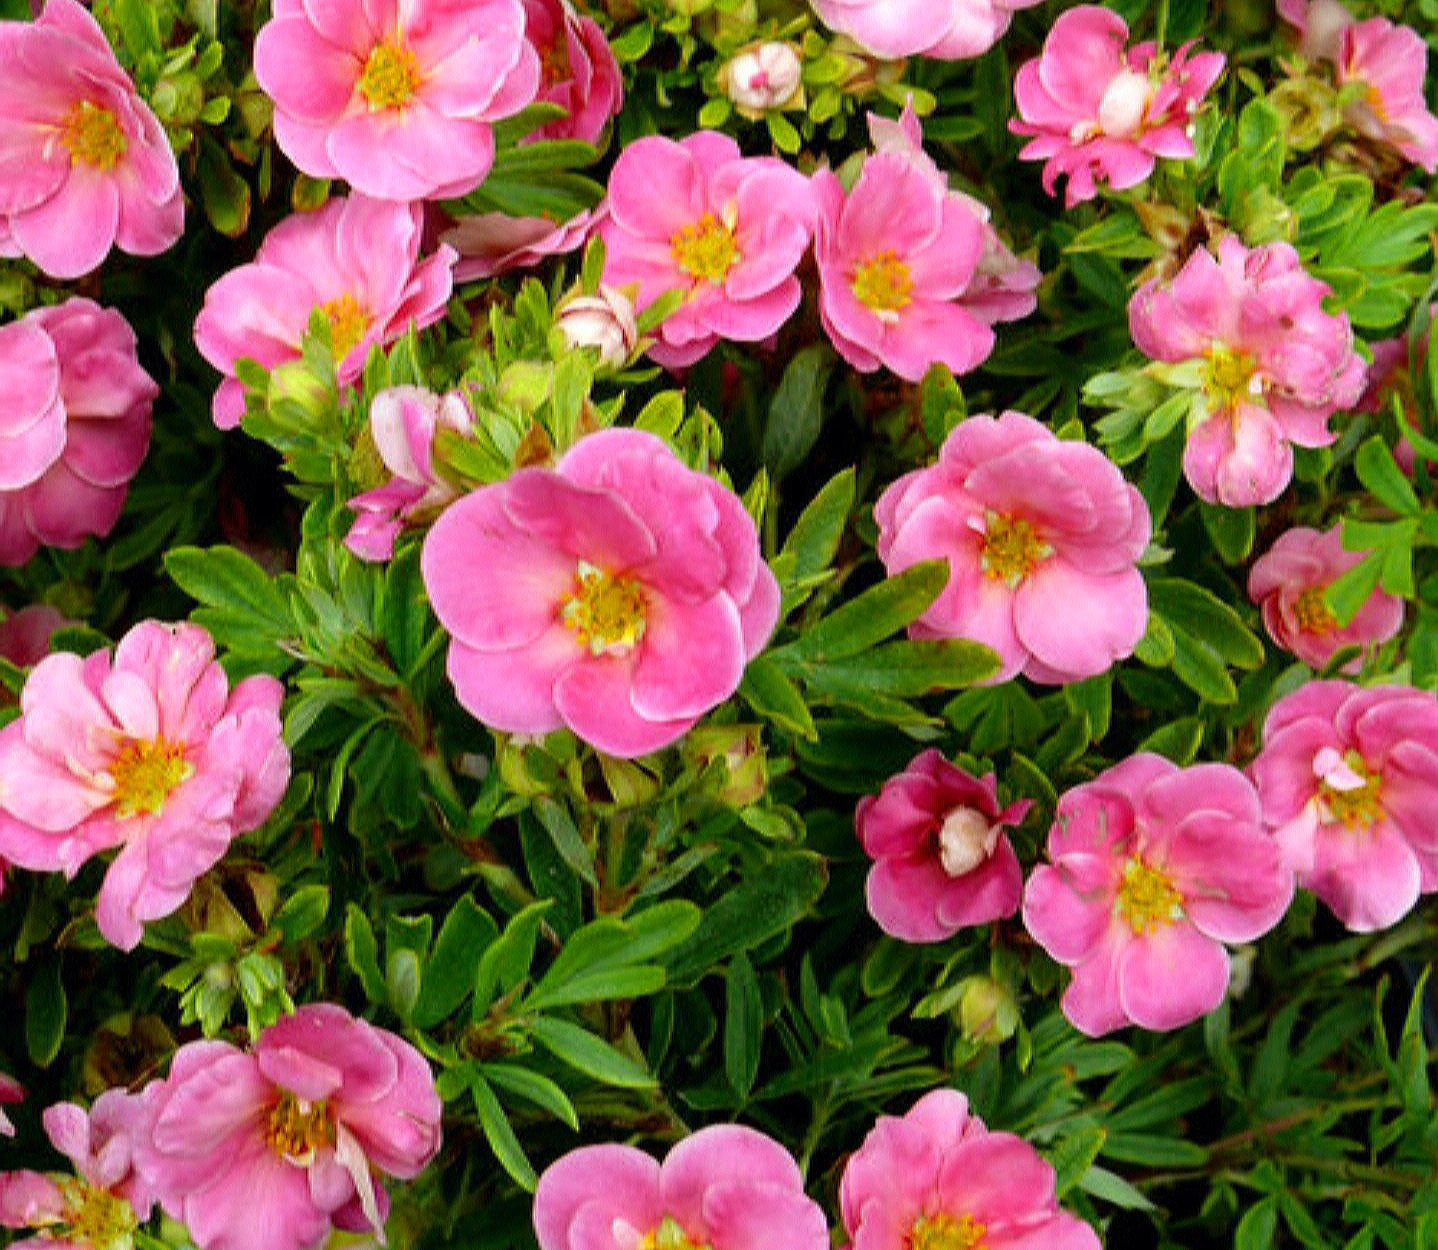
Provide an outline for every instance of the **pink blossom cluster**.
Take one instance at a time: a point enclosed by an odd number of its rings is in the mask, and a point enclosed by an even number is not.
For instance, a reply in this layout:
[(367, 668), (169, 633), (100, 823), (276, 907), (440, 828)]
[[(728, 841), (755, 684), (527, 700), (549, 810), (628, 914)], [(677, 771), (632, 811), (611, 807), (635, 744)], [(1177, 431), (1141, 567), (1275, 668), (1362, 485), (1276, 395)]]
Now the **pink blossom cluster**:
[(113, 528), (123, 507), (130, 482), (149, 450), (152, 404), (160, 389), (138, 362), (136, 337), (122, 315), (82, 297), (73, 297), (61, 304), (37, 309), (0, 328), (0, 481), (0, 564), (19, 565), (30, 559), (41, 545), (75, 549), (91, 536), (104, 537)]
[(846, 35), (875, 56), (892, 59), (916, 55), (943, 60), (974, 59), (991, 49), (1008, 30), (1015, 12), (1036, 5), (1041, 0), (812, 0), (813, 7), (827, 26)]
[(905, 474), (882, 493), (873, 513), (879, 528), (878, 553), (890, 576), (927, 559), (947, 559), (950, 578), (940, 595), (909, 628), (914, 638), (968, 638), (994, 649), (1003, 664), (995, 682), (1022, 674), (1038, 682), (1061, 684), (1097, 675), (1132, 652), (1147, 626), (1147, 592), (1136, 563), (1150, 539), (1150, 515), (1142, 496), (1098, 449), (1081, 442), (1063, 441), (1029, 415), (1013, 412), (968, 417), (945, 440), (937, 464)]
[(1054, 195), (1058, 177), (1066, 177), (1066, 206), (1094, 198), (1099, 182), (1121, 191), (1143, 182), (1153, 173), (1156, 158), (1189, 159), (1195, 152), (1190, 132), (1192, 118), (1224, 69), (1225, 56), (1211, 51), (1190, 55), (1194, 42), (1184, 43), (1168, 59), (1149, 41), (1125, 49), (1129, 28), (1119, 15), (1101, 6), (1080, 5), (1060, 13), (1049, 33), (1040, 57), (1021, 65), (1014, 82), (1019, 118), (1008, 123), (1013, 133), (1032, 137), (1019, 154), (1022, 159), (1044, 160), (1043, 188)]
[(97, 268), (114, 246), (133, 255), (152, 256), (167, 250), (183, 233), (184, 207), (176, 159), (163, 128), (121, 67), (95, 19), (77, 0), (49, 0), (34, 22), (0, 21), (0, 257), (26, 257), (53, 278), (74, 279)]
[(281, 683), (265, 675), (246, 678), (231, 690), (208, 633), (196, 625), (144, 622), (130, 630), (112, 652), (98, 651), (84, 659), (68, 652), (49, 655), (33, 667), (20, 696), (21, 716), (0, 730), (0, 855), (22, 868), (73, 875), (94, 855), (118, 849), (100, 888), (96, 918), (102, 936), (121, 949), (133, 949), (141, 939), (143, 923), (170, 914), (185, 901), (196, 879), (220, 860), (235, 837), (258, 827), (276, 806), (289, 780), (289, 757), (280, 735)]
[(1321, 448), (1337, 437), (1328, 427), (1329, 416), (1356, 403), (1364, 389), (1365, 364), (1355, 350), (1348, 317), (1323, 309), (1329, 287), (1306, 273), (1292, 245), (1274, 242), (1249, 250), (1234, 234), (1223, 235), (1216, 254), (1197, 248), (1172, 279), (1154, 278), (1138, 289), (1129, 305), (1130, 330), (1139, 349), (1163, 366), (1149, 369), (1157, 378), (1194, 391), (1183, 465), (1185, 477), (1202, 500), (1234, 507), (1270, 503), (1284, 491), (1292, 475), (1293, 445)]

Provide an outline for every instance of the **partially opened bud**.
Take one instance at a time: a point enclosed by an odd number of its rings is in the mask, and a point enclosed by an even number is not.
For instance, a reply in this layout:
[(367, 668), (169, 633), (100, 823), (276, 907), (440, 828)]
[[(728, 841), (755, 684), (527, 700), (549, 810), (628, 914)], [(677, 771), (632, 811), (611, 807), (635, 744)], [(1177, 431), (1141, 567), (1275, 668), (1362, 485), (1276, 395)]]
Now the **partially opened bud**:
[(735, 56), (720, 72), (720, 81), (732, 102), (742, 114), (757, 116), (771, 110), (784, 108), (793, 103), (800, 93), (802, 68), (798, 53), (792, 44), (781, 42), (768, 42), (753, 47)]
[(617, 368), (623, 365), (634, 351), (638, 337), (633, 301), (621, 291), (602, 283), (595, 295), (576, 295), (564, 301), (557, 310), (556, 323), (569, 345), (576, 348), (591, 347), (598, 349), (601, 363)]

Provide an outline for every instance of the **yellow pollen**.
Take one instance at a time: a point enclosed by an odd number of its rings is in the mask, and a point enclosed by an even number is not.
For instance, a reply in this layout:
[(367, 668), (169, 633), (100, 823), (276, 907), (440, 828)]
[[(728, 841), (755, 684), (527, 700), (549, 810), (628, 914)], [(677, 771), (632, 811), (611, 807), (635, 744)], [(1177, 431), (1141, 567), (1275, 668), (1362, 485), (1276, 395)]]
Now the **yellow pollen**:
[(1011, 587), (1017, 587), (1039, 563), (1053, 554), (1053, 548), (1042, 540), (1032, 523), (1022, 518), (1009, 517), (990, 512), (986, 516), (981, 566), (986, 576), (1005, 582)]
[(569, 53), (567, 36), (561, 29), (550, 42), (539, 50), (541, 73), (541, 87), (548, 87), (568, 80), (573, 76)]
[(710, 1250), (707, 1243), (695, 1241), (673, 1217), (666, 1215), (658, 1226), (644, 1235), (639, 1244), (641, 1250)]
[(896, 314), (910, 303), (913, 283), (909, 266), (891, 251), (886, 251), (856, 266), (851, 286), (856, 299), (884, 319), (884, 314)]
[(913, 1224), (907, 1239), (907, 1250), (984, 1250), (986, 1226), (965, 1214), (956, 1219), (945, 1211), (931, 1216), (922, 1216)]
[(185, 757), (185, 745), (158, 737), (152, 740), (130, 739), (120, 750), (110, 765), (109, 773), (114, 785), (115, 815), (120, 819), (129, 819), (142, 812), (159, 816), (170, 793), (193, 774), (195, 768)]
[(136, 1215), (130, 1203), (107, 1190), (92, 1186), (79, 1177), (56, 1177), (56, 1182), (65, 1200), (66, 1208), (61, 1220), (61, 1228), (48, 1230), (49, 1235), (59, 1240), (90, 1247), (94, 1250), (126, 1250), (133, 1245), (133, 1234), (138, 1225)]
[(420, 74), (416, 57), (410, 49), (398, 42), (385, 42), (376, 45), (369, 54), (359, 80), (359, 91), (366, 99), (372, 112), (404, 107), (413, 98), (420, 84)]
[(1327, 604), (1325, 597), (1326, 586), (1314, 586), (1305, 589), (1299, 595), (1294, 606), (1294, 615), (1301, 630), (1322, 635), (1333, 631), (1338, 628), (1338, 620)]
[(1355, 751), (1348, 751), (1343, 760), (1362, 780), (1362, 785), (1349, 789), (1340, 789), (1325, 781), (1321, 782), (1319, 790), (1321, 805), (1327, 811), (1326, 823), (1341, 823), (1351, 830), (1370, 828), (1385, 816), (1381, 801), (1381, 775), (1371, 772), (1362, 757)]
[(1255, 363), (1251, 358), (1222, 344), (1217, 344), (1208, 352), (1203, 389), (1216, 411), (1231, 412), (1241, 404), (1251, 402), (1262, 393), (1261, 381), (1255, 377)]
[(338, 365), (362, 340), (369, 323), (369, 314), (353, 295), (347, 293), (337, 298), (320, 304), (320, 309), (329, 324), (333, 357)]
[(299, 1098), (287, 1090), (282, 1090), (278, 1101), (271, 1110), (265, 1133), (265, 1141), (278, 1155), (294, 1163), (307, 1165), (320, 1147), (335, 1145), (336, 1137), (335, 1125), (324, 1102), (313, 1103)]
[(61, 126), (61, 139), (74, 161), (105, 171), (110, 171), (127, 151), (128, 141), (115, 115), (110, 110), (82, 100), (67, 112)]
[(578, 566), (573, 594), (561, 608), (561, 620), (595, 656), (609, 652), (625, 653), (641, 639), (645, 630), (647, 603), (641, 587), (633, 580), (617, 576), (580, 560)]
[(1147, 864), (1137, 856), (1132, 856), (1124, 866), (1123, 877), (1115, 903), (1115, 913), (1127, 921), (1135, 935), (1150, 933), (1167, 926), (1182, 917), (1182, 896), (1165, 873)]
[(670, 238), (671, 253), (675, 262), (683, 272), (702, 281), (720, 283), (740, 258), (733, 229), (716, 219), (712, 213), (706, 212), (698, 221), (682, 228)]

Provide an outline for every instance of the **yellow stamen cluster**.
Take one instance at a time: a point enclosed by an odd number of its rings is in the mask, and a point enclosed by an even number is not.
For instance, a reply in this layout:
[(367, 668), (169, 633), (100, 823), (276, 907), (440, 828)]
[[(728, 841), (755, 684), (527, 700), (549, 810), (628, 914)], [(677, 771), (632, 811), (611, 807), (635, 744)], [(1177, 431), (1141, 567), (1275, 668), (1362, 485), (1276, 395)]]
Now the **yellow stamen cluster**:
[(365, 98), (372, 112), (403, 107), (411, 101), (420, 86), (421, 78), (417, 59), (409, 48), (398, 42), (385, 42), (376, 45), (369, 54), (359, 80), (358, 89)]
[(907, 1250), (984, 1250), (986, 1226), (965, 1213), (956, 1219), (945, 1211), (934, 1215), (921, 1217), (912, 1225), (907, 1241)]
[(708, 1244), (693, 1240), (686, 1231), (673, 1217), (665, 1216), (659, 1225), (645, 1234), (640, 1243), (640, 1250), (709, 1250)]
[(740, 258), (733, 228), (718, 220), (712, 213), (706, 212), (695, 222), (683, 228), (670, 237), (671, 253), (675, 262), (684, 273), (703, 281), (720, 283)]
[(282, 1090), (278, 1101), (271, 1110), (265, 1132), (265, 1141), (275, 1153), (290, 1161), (301, 1164), (309, 1164), (318, 1148), (335, 1145), (336, 1137), (335, 1126), (324, 1101), (313, 1103), (299, 1098), (287, 1090)]
[(194, 767), (185, 756), (185, 745), (158, 738), (145, 740), (135, 739), (127, 741), (112, 761), (108, 770), (114, 786), (115, 815), (120, 819), (129, 819), (142, 812), (159, 816), (170, 793), (193, 774)]
[(1250, 357), (1223, 344), (1216, 344), (1207, 354), (1207, 362), (1204, 372), (1203, 390), (1215, 411), (1232, 412), (1243, 404), (1253, 402), (1262, 392), (1262, 382), (1256, 376), (1256, 364)]
[(110, 171), (127, 151), (128, 141), (117, 118), (110, 110), (82, 100), (70, 109), (61, 123), (61, 139), (74, 161), (105, 171)]
[(1294, 606), (1294, 616), (1301, 630), (1318, 634), (1326, 634), (1338, 628), (1339, 622), (1327, 604), (1325, 597), (1326, 587), (1322, 586), (1308, 587), (1300, 593)]
[(889, 249), (862, 263), (856, 267), (851, 287), (856, 299), (873, 311), (883, 320), (894, 320), (894, 315), (910, 304), (913, 282), (909, 266)]
[(594, 655), (632, 648), (642, 637), (645, 629), (647, 604), (642, 588), (638, 583), (581, 561), (578, 565), (573, 595), (561, 607), (561, 620)]
[(66, 1203), (62, 1230), (51, 1230), (51, 1235), (68, 1242), (89, 1247), (93, 1250), (126, 1250), (133, 1245), (133, 1235), (138, 1225), (135, 1211), (129, 1202), (107, 1190), (92, 1186), (79, 1177), (55, 1178)]
[(1007, 583), (1011, 587), (1016, 587), (1045, 559), (1053, 554), (1053, 548), (1044, 541), (1032, 523), (1025, 519), (990, 513), (986, 516), (981, 568), (987, 577)]
[(1124, 866), (1123, 877), (1115, 903), (1115, 913), (1127, 922), (1135, 935), (1151, 933), (1167, 926), (1182, 917), (1182, 896), (1165, 873), (1144, 862), (1140, 857), (1132, 856)]
[(1340, 789), (1325, 781), (1321, 783), (1319, 794), (1321, 803), (1327, 814), (1327, 823), (1341, 823), (1352, 830), (1369, 828), (1383, 818), (1384, 810), (1381, 801), (1381, 775), (1370, 771), (1365, 761), (1355, 750), (1345, 755), (1345, 764), (1363, 780), (1361, 785), (1347, 789)]
[(368, 313), (355, 296), (347, 293), (320, 305), (320, 309), (329, 324), (333, 357), (338, 365), (363, 338), (370, 319)]

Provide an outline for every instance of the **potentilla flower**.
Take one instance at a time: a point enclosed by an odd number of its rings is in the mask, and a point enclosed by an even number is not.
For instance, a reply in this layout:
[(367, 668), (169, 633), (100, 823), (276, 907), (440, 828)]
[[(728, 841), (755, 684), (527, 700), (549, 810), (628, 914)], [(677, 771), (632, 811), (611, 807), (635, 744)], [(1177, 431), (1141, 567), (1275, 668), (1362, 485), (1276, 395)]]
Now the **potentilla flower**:
[(411, 327), (424, 328), (443, 317), (452, 287), (453, 249), (443, 245), (421, 262), (422, 208), (354, 195), (330, 200), (317, 211), (290, 216), (273, 228), (261, 243), (255, 261), (226, 273), (209, 288), (193, 331), (200, 353), (225, 376), (213, 400), (214, 421), (222, 430), (236, 427), (244, 411), (244, 388), (235, 375), (236, 361), (248, 357), (268, 369), (298, 358), (312, 312), (319, 310), (328, 322), (339, 381), (344, 386), (358, 379), (371, 346), (393, 342)]
[(183, 1222), (199, 1250), (308, 1250), (321, 1244), (334, 1228), (374, 1231), (382, 1240), (389, 1199), (376, 1173), (409, 1181), (420, 1173), (437, 1153), (441, 1140), (441, 1104), (428, 1063), (414, 1047), (394, 1034), (355, 1018), (337, 1004), (306, 1005), (263, 1031), (248, 1052), (221, 1041), (191, 1042), (177, 1050), (167, 1078), (144, 1089), (145, 1131), (135, 1144), (136, 1167), (167, 1214)]
[(909, 942), (942, 942), (962, 928), (1012, 916), (1018, 909), (1022, 893), (1022, 869), (1003, 829), (1021, 821), (1031, 805), (1026, 799), (1000, 808), (994, 774), (978, 779), (945, 759), (937, 749), (929, 749), (916, 756), (904, 771), (886, 780), (879, 794), (861, 799), (856, 810), (856, 830), (866, 853), (876, 861), (865, 882), (869, 913), (887, 934)]
[(976, 58), (991, 49), (1009, 28), (1014, 12), (1037, 5), (1042, 0), (812, 0), (813, 6), (828, 27), (846, 35), (875, 56), (890, 59), (919, 55), (935, 59), (954, 60)]
[(1088, 1224), (1057, 1206), (1055, 1169), (1026, 1142), (1011, 1134), (991, 1131), (970, 1111), (964, 1094), (952, 1089), (936, 1089), (921, 1097), (903, 1117), (880, 1116), (858, 1150), (847, 1161), (840, 1185), (841, 1215), (854, 1250), (1022, 1250), (1042, 1246), (1050, 1250), (1099, 1250), (1100, 1240)]
[(1393, 926), (1413, 908), (1421, 894), (1438, 891), (1438, 826), (1433, 815), (1438, 799), (1438, 695), (1404, 686), (1359, 687), (1344, 681), (1310, 682), (1276, 702), (1264, 723), (1263, 748), (1250, 767), (1263, 805), (1263, 816), (1297, 873), (1299, 884), (1312, 891), (1354, 932), (1369, 932)]
[(56, 630), (75, 623), (50, 606), (43, 604), (33, 604), (16, 611), (4, 611), (4, 619), (0, 623), (0, 656), (21, 669), (30, 667), (49, 653), (50, 638)]
[(319, 6), (300, 0), (274, 0), (271, 19), (257, 32), (253, 65), (259, 85), (274, 101), (274, 134), (280, 149), (304, 172), (316, 178), (343, 178), (360, 193), (389, 200), (404, 201), (461, 196), (479, 183), (492, 167), (495, 148), (491, 122), (515, 114), (534, 100), (540, 79), (539, 59), (525, 37), (525, 12), (520, 0), (476, 0), (459, 6), (438, 0), (383, 1), (338, 0)]
[(100, 933), (126, 951), (140, 942), (143, 922), (168, 915), (185, 902), (196, 879), (220, 860), (235, 837), (258, 827), (276, 806), (288, 783), (289, 757), (280, 735), (281, 684), (267, 676), (248, 677), (231, 690), (209, 635), (199, 626), (146, 621), (130, 630), (114, 649), (81, 656), (55, 653), (37, 663), (21, 692), (21, 716), (0, 730), (0, 853), (21, 868), (63, 872), (70, 878), (95, 854), (119, 847), (100, 889), (97, 912)]
[(509, 271), (534, 267), (554, 256), (570, 253), (582, 247), (594, 229), (597, 220), (592, 212), (584, 211), (559, 224), (542, 217), (513, 217), (498, 212), (469, 215), (442, 229), (438, 239), (459, 254), (453, 272), (455, 284), (493, 277)]
[[(1274, 642), (1313, 668), (1322, 668), (1339, 649), (1352, 646), (1372, 646), (1392, 638), (1403, 625), (1404, 601), (1375, 587), (1351, 621), (1342, 627), (1325, 602), (1325, 592), (1334, 580), (1361, 562), (1366, 553), (1342, 548), (1340, 525), (1323, 532), (1298, 526), (1281, 534), (1270, 549), (1255, 562), (1248, 577), (1248, 598), (1260, 606), (1265, 626)], [(1355, 658), (1344, 669), (1355, 673), (1361, 666), (1361, 658)]]
[(397, 386), (384, 389), (373, 398), (370, 410), (370, 429), (376, 449), (392, 475), (387, 484), (349, 499), (347, 506), (358, 515), (344, 543), (353, 552), (366, 560), (383, 561), (392, 557), (396, 540), (407, 522), (431, 519), (457, 496), (456, 488), (435, 473), (432, 459), (434, 438), (441, 428), (461, 432), (470, 430), (475, 419), (462, 393), (453, 391), (441, 396), (416, 386)]
[(674, 1145), (662, 1163), (631, 1145), (607, 1144), (580, 1147), (561, 1157), (541, 1175), (535, 1192), (533, 1219), (540, 1250), (748, 1250), (763, 1245), (793, 1250), (829, 1250), (828, 1223), (820, 1207), (805, 1194), (799, 1168), (785, 1149), (766, 1135), (744, 1126), (728, 1124), (703, 1128)]
[(435, 613), (452, 636), (447, 668), (460, 702), (484, 724), (508, 733), (544, 734), (565, 726), (603, 752), (624, 758), (642, 755), (672, 743), (736, 690), (747, 661), (762, 649), (778, 620), (779, 594), (776, 579), (761, 558), (755, 525), (736, 496), (716, 481), (685, 467), (661, 439), (639, 430), (615, 428), (586, 435), (551, 469), (527, 468), (452, 503), (429, 532), (422, 555), (423, 576)]
[(1189, 133), (1192, 117), (1222, 72), (1226, 58), (1217, 52), (1190, 53), (1194, 41), (1183, 44), (1169, 58), (1159, 55), (1151, 41), (1125, 49), (1129, 26), (1115, 12), (1099, 6), (1081, 5), (1059, 14), (1039, 56), (1020, 67), (1014, 82), (1019, 118), (1009, 123), (1013, 133), (1034, 137), (1020, 152), (1021, 158), (1046, 161), (1041, 179), (1045, 190), (1054, 195), (1059, 176), (1067, 178), (1065, 201), (1069, 208), (1096, 195), (1096, 182), (1126, 190), (1151, 176), (1157, 157), (1188, 159), (1196, 153)]
[(668, 290), (683, 291), (685, 302), (658, 327), (659, 341), (648, 352), (659, 363), (673, 368), (697, 362), (720, 340), (759, 342), (777, 331), (800, 304), (800, 286), (794, 272), (810, 243), (814, 212), (809, 180), (776, 158), (744, 158), (733, 139), (713, 131), (699, 131), (678, 142), (655, 135), (636, 140), (622, 151), (610, 176), (606, 213), (597, 229), (606, 246), (604, 281), (615, 288), (637, 283), (636, 305), (642, 310)]
[(1055, 960), (1071, 968), (1074, 975), (1060, 1002), (1065, 1015), (1078, 1030), (1093, 1037), (1130, 1023), (1158, 1031), (1176, 1028), (1212, 1011), (1222, 1000), (1232, 972), (1224, 943), (1251, 942), (1278, 924), (1291, 900), (1295, 881), (1277, 842), (1265, 831), (1258, 795), (1242, 772), (1223, 764), (1202, 764), (1183, 769), (1158, 756), (1142, 752), (1062, 795), (1048, 842), (1049, 864), (1034, 869), (1024, 893), (1024, 926)]
[(889, 486), (875, 506), (879, 554), (890, 576), (923, 560), (945, 558), (950, 579), (938, 598), (910, 627), (911, 637), (965, 637), (992, 647), (1004, 665), (995, 682), (1023, 674), (1039, 682), (1065, 683), (1096, 675), (1132, 652), (1147, 626), (1147, 590), (1135, 563), (1148, 544), (1151, 517), (1141, 495), (1096, 447), (1060, 439), (1033, 418), (1013, 411), (970, 417), (949, 434), (936, 465), (911, 472)]
[(50, 0), (34, 22), (0, 22), (0, 247), (0, 256), (25, 256), (51, 277), (71, 280), (95, 269), (114, 246), (134, 255), (151, 256), (167, 250), (183, 233), (183, 198), (174, 154), (159, 120), (137, 94), (94, 18), (76, 0)]
[(1167, 281), (1155, 278), (1135, 292), (1128, 309), (1134, 343), (1150, 358), (1178, 368), (1149, 367), (1160, 380), (1195, 391), (1183, 464), (1185, 476), (1201, 499), (1234, 507), (1269, 503), (1282, 493), (1292, 476), (1292, 446), (1319, 447), (1332, 443), (1337, 436), (1327, 428), (1329, 416), (1356, 403), (1364, 388), (1365, 364), (1355, 350), (1347, 315), (1327, 313), (1321, 305), (1330, 288), (1304, 271), (1296, 251), (1287, 243), (1275, 242), (1250, 250), (1232, 233), (1219, 239), (1217, 257), (1202, 248), (1194, 251), (1177, 275)]
[(130, 481), (144, 460), (150, 442), (151, 408), (160, 388), (138, 363), (136, 335), (120, 313), (76, 296), (61, 304), (33, 310), (19, 320), (0, 327), (0, 449), (0, 564), (23, 565), (42, 545), (77, 548), (89, 537), (108, 535), (122, 511)]
[(19, 1104), (25, 1100), (25, 1091), (21, 1083), (8, 1074), (0, 1072), (0, 1135), (14, 1137), (15, 1127), (4, 1110), (6, 1106)]
[(525, 13), (524, 36), (538, 55), (541, 77), (536, 100), (563, 106), (569, 115), (545, 125), (522, 141), (574, 139), (596, 144), (609, 120), (618, 114), (623, 104), (623, 77), (602, 29), (591, 17), (578, 15), (568, 0), (522, 0)]

